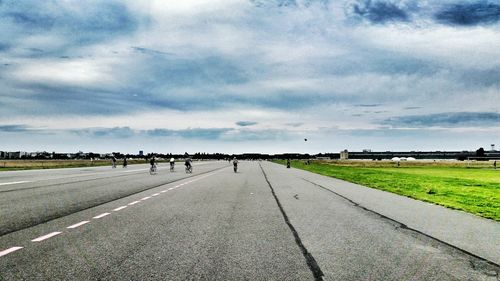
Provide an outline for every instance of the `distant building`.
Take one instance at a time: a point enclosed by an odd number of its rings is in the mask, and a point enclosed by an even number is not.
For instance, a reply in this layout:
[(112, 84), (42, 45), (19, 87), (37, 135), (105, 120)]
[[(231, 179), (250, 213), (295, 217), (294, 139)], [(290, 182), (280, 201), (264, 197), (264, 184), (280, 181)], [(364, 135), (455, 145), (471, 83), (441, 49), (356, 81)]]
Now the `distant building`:
[(349, 158), (349, 154), (347, 149), (346, 149), (340, 152), (340, 160), (348, 160)]
[(27, 152), (19, 151), (15, 152), (7, 152), (7, 157), (4, 158), (15, 159), (19, 159), (23, 157), (27, 156)]

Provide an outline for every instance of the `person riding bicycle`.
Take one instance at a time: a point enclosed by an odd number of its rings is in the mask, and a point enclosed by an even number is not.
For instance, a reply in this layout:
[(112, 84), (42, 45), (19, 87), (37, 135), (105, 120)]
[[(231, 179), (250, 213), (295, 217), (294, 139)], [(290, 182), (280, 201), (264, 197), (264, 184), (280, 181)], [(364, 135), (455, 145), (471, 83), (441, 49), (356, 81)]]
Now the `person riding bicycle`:
[(128, 164), (128, 161), (126, 157), (123, 159), (123, 168), (126, 168)]
[(154, 156), (150, 159), (151, 170), (152, 169), (156, 166), (156, 160)]
[(185, 165), (187, 169), (188, 167), (188, 169), (192, 167), (192, 159), (189, 157), (188, 156), (185, 160)]
[(116, 164), (117, 158), (116, 160), (115, 156), (112, 156), (112, 160), (111, 158), (112, 162), (112, 168), (116, 168)]
[(173, 170), (174, 168), (175, 163), (175, 159), (173, 157), (171, 158), (169, 164), (170, 162), (170, 169)]

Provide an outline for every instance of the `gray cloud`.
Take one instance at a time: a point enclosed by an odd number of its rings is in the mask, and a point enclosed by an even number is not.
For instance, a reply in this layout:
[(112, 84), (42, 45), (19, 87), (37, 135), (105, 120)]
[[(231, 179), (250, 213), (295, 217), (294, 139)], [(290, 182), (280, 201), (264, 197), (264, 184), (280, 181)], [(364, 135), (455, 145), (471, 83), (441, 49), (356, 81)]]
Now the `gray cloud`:
[(452, 112), (448, 113), (441, 113), (425, 115), (417, 115), (394, 117), (384, 120), (381, 124), (399, 127), (403, 127), (416, 128), (437, 126), (442, 127), (464, 127), (477, 126), (481, 127), (500, 126), (500, 113), (488, 112)]
[(397, 2), (401, 3), (401, 1), (377, 0), (358, 0), (353, 2), (349, 6), (347, 13), (352, 16), (367, 20), (372, 23), (377, 24), (384, 24), (388, 22), (409, 21), (410, 16), (405, 8), (409, 7), (401, 7), (395, 3)]
[(129, 127), (115, 127), (111, 128), (89, 128), (74, 130), (70, 130), (68, 131), (79, 136), (93, 137), (102, 138), (128, 138), (134, 136), (136, 132)]
[(305, 124), (301, 122), (293, 122), (292, 123), (288, 123), (284, 124), (287, 126), (294, 127), (299, 127)]
[(488, 1), (482, 0), (483, 1), (468, 2), (446, 5), (439, 10), (434, 16), (437, 21), (444, 24), (454, 25), (469, 26), (485, 24), (493, 24), (500, 21), (500, 5)]
[(0, 125), (0, 132), (28, 132), (33, 130), (29, 127), (25, 125), (21, 125), (15, 124), (17, 125)]
[(244, 127), (248, 126), (252, 126), (258, 124), (258, 122), (250, 121), (239, 121), (235, 123), (238, 126)]

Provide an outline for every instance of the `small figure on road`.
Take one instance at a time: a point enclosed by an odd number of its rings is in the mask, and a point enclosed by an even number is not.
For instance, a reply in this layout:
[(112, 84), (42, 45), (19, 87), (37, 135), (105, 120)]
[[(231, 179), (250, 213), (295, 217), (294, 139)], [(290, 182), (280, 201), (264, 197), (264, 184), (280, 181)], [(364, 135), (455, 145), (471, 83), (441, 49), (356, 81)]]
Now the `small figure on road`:
[(286, 164), (287, 168), (290, 168), (291, 165), (290, 160), (291, 159), (287, 159), (287, 163)]
[(185, 160), (185, 167), (186, 167), (185, 169), (186, 173), (192, 173), (192, 163), (191, 163), (192, 161), (190, 157), (188, 155)]
[(114, 155), (112, 158), (112, 168), (116, 168), (116, 161), (117, 161)]
[(152, 156), (150, 160), (150, 166), (151, 164), (150, 170), (150, 174), (152, 175), (156, 174), (157, 170), (156, 161), (155, 156)]
[(125, 157), (124, 156), (123, 163), (123, 168), (127, 168), (128, 162), (127, 158)]
[(233, 160), (233, 167), (235, 174), (237, 171), (238, 161), (236, 157), (234, 157)]
[(175, 163), (175, 159), (172, 157), (170, 160), (170, 171), (173, 172), (174, 170)]

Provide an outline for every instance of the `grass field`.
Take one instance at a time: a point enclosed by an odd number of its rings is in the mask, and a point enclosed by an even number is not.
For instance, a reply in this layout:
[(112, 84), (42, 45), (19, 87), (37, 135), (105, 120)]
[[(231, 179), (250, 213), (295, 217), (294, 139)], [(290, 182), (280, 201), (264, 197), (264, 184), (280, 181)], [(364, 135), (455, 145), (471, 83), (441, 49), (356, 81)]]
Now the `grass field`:
[[(0, 160), (0, 171), (18, 170), (41, 169), (67, 168), (82, 167), (105, 166), (111, 166), (111, 160), (96, 160), (92, 161), (88, 160)], [(146, 163), (146, 160), (128, 160), (128, 165), (133, 164)], [(117, 167), (123, 164), (121, 159), (117, 161)]]
[[(292, 161), (292, 167), (298, 168), (316, 173), (341, 179), (378, 189), (402, 195), (416, 199), (441, 205), (449, 208), (461, 210), (500, 222), (500, 169), (494, 170), (491, 163), (487, 162), (475, 165), (474, 168), (467, 168), (463, 162), (401, 162), (401, 166), (397, 167), (395, 163), (387, 161), (343, 161), (313, 162), (309, 165), (305, 165), (302, 161)], [(284, 160), (276, 162), (284, 164)]]

